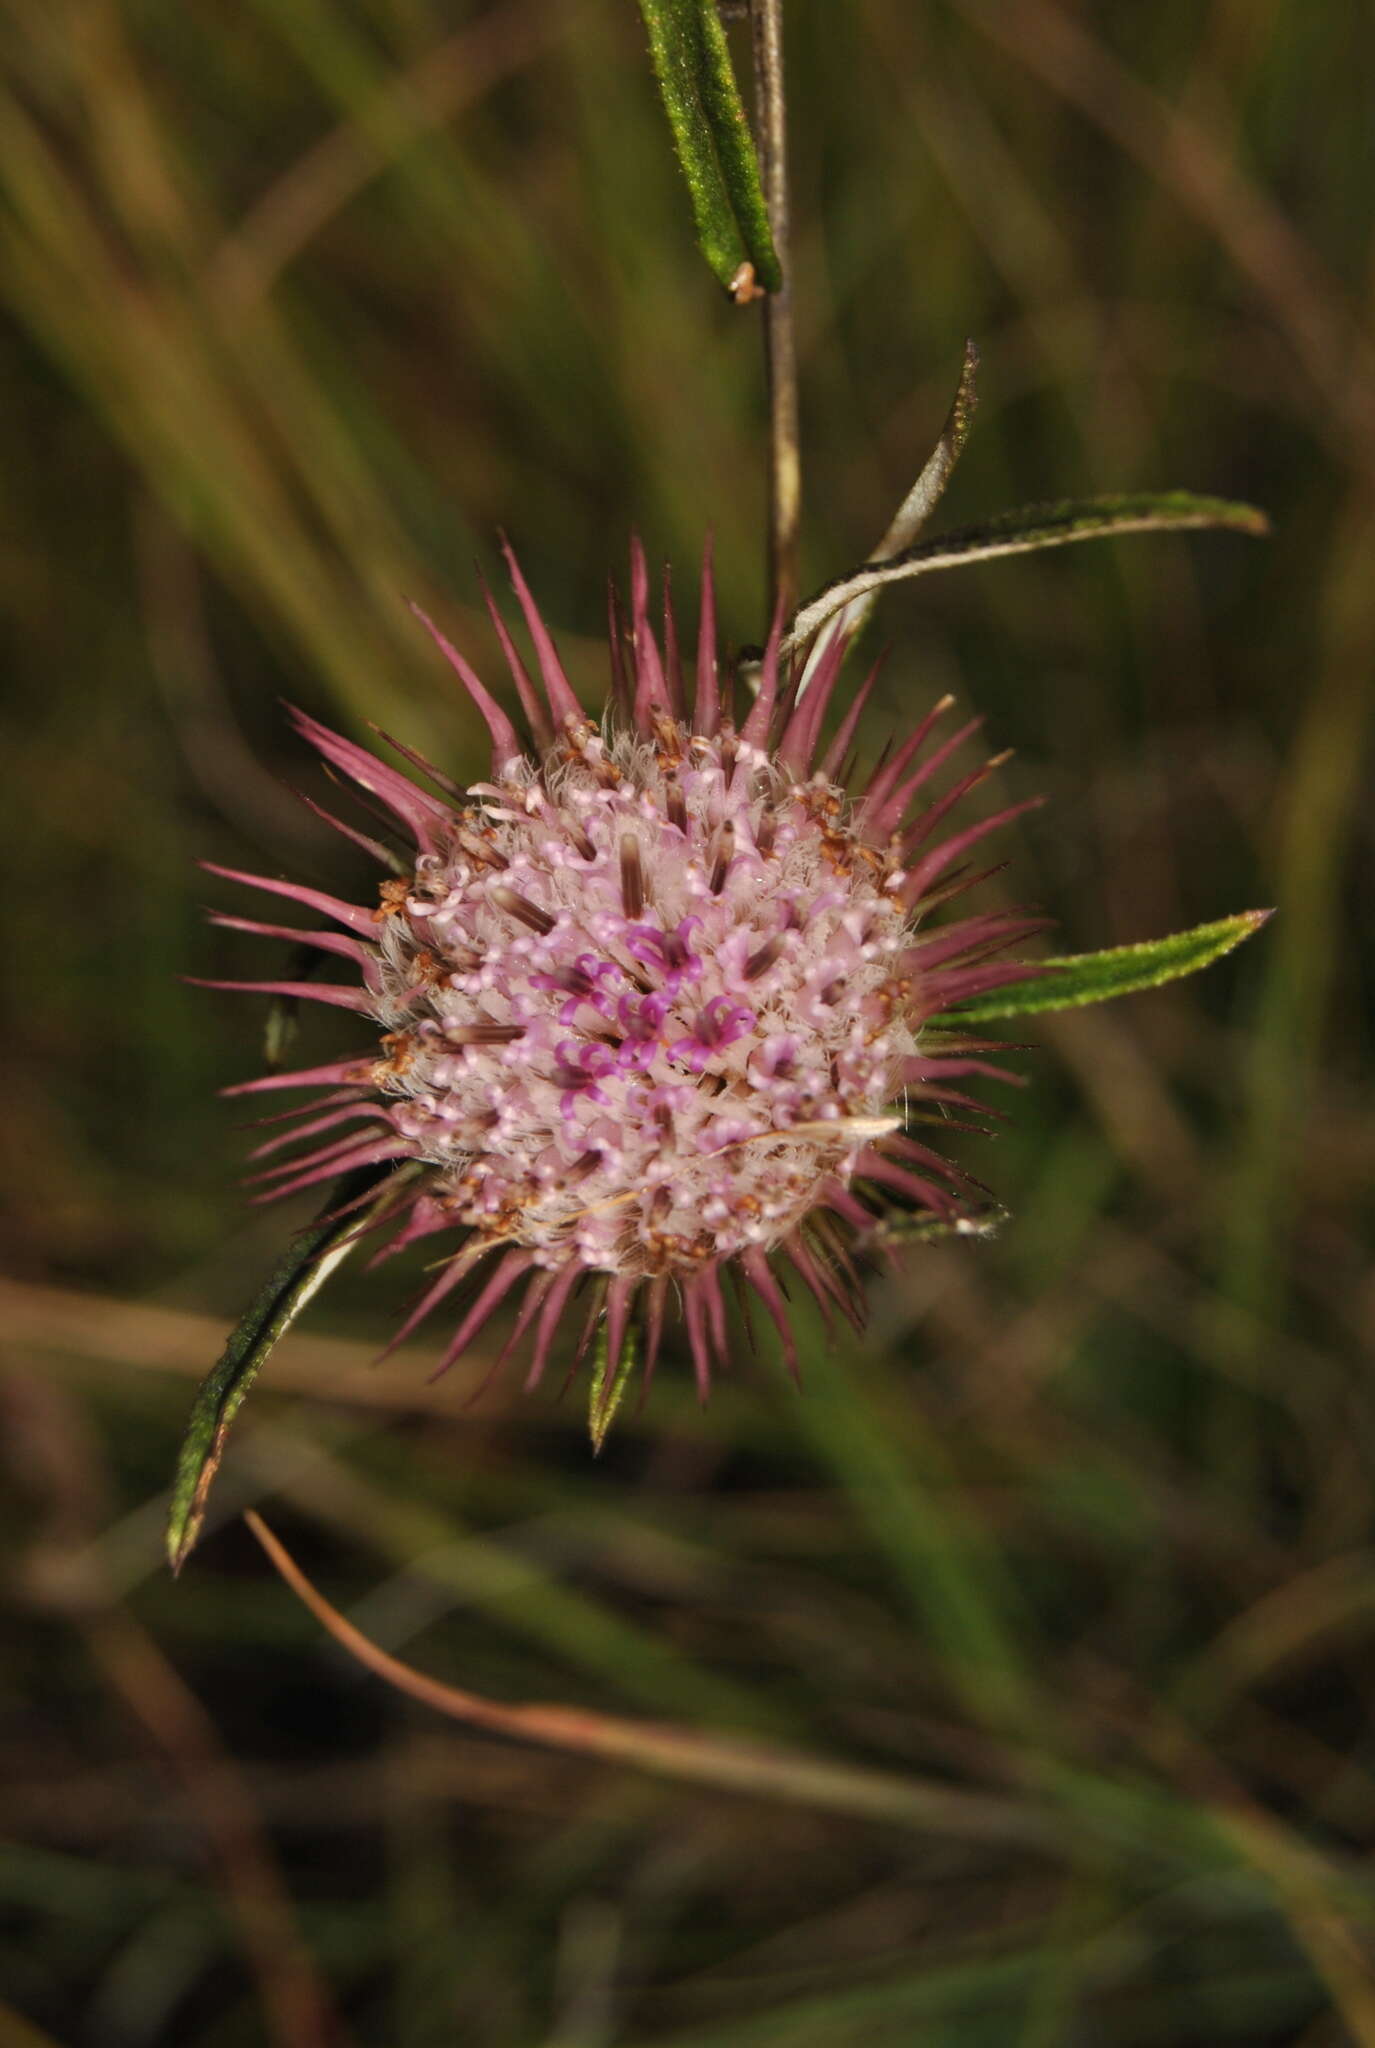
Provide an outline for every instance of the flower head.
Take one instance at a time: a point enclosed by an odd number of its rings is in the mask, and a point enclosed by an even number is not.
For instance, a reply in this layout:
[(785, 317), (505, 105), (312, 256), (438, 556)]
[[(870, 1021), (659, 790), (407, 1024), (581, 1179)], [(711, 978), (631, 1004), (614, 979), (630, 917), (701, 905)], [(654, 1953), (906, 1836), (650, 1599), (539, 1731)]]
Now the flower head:
[(409, 841), (403, 870), (381, 880), (377, 905), (352, 906), (298, 884), (234, 875), (324, 914), (331, 928), (311, 935), (229, 918), (236, 927), (304, 940), (352, 963), (357, 981), (224, 983), (335, 1003), (372, 1021), (381, 1041), (353, 1059), (243, 1083), (238, 1093), (324, 1085), (290, 1136), (270, 1138), (263, 1155), (319, 1140), (261, 1175), (273, 1195), (405, 1160), (389, 1250), (438, 1232), (459, 1238), (398, 1337), (473, 1279), (444, 1360), (452, 1363), (510, 1291), (524, 1289), (511, 1342), (531, 1336), (530, 1380), (538, 1378), (575, 1289), (593, 1277), (587, 1332), (604, 1316), (613, 1373), (637, 1303), (646, 1320), (646, 1371), (652, 1370), (670, 1297), (680, 1299), (700, 1389), (727, 1348), (722, 1273), (730, 1268), (762, 1302), (793, 1357), (781, 1266), (789, 1266), (823, 1306), (859, 1322), (864, 1311), (852, 1255), (894, 1203), (946, 1223), (959, 1218), (958, 1173), (905, 1128), (922, 1106), (967, 1104), (949, 1084), (983, 1065), (984, 1046), (938, 1022), (951, 1005), (1032, 971), (993, 957), (1040, 923), (1000, 912), (930, 928), (930, 911), (973, 880), (956, 866), (1011, 810), (945, 836), (947, 816), (987, 766), (927, 802), (928, 787), (974, 726), (930, 744), (950, 700), (939, 702), (852, 798), (842, 780), (867, 684), (824, 751), (820, 740), (846, 646), (837, 636), (811, 670), (783, 671), (777, 630), (759, 665), (757, 694), (737, 725), (718, 667), (710, 564), (704, 565), (698, 658), (690, 711), (668, 607), (663, 646), (651, 628), (645, 558), (634, 549), (629, 636), (612, 601), (612, 704), (601, 726), (579, 704), (513, 555), (507, 561), (537, 659), (540, 695), (494, 606), (493, 615), (531, 736), (525, 741), (458, 651), (424, 621), (487, 721), (495, 748), (491, 778), (463, 789), (403, 748), (437, 794), (299, 712), (295, 723), (325, 758), (384, 808)]

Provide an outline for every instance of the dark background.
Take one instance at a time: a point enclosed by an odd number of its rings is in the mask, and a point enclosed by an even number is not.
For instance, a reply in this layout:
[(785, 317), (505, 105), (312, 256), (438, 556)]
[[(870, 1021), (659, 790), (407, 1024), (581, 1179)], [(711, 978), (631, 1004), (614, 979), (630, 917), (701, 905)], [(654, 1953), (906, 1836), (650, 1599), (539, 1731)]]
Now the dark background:
[[(424, 1345), (368, 1366), (415, 1276), (347, 1274), (273, 1360), (231, 1446), (206, 1543), (177, 1583), (160, 1562), (164, 1490), (193, 1386), (300, 1212), (249, 1210), (234, 1185), (247, 1142), (215, 1088), (256, 1070), (261, 1007), (183, 986), (179, 973), (261, 974), (270, 948), (204, 928), (198, 856), (351, 888), (359, 871), (288, 793), (314, 774), (284, 729), (282, 693), (356, 732), (370, 716), (469, 775), (484, 765), (479, 732), (401, 602), (414, 595), (495, 675), (474, 566), (506, 526), (588, 697), (603, 689), (604, 580), (636, 527), (687, 587), (712, 524), (728, 638), (762, 632), (762, 394), (756, 313), (730, 307), (699, 260), (630, 0), (51, 0), (0, 11), (0, 603), (5, 621), (6, 1195), (3, 1632), (0, 2037), (6, 2048), (296, 2048), (332, 2038), (393, 2048), (757, 2048), (1375, 2042), (1375, 1729), (1371, 1216), (1368, 715), (1375, 623), (1372, 45), (1366, 11), (1269, 0), (1115, 6), (1040, 0), (792, 0), (788, 15), (806, 486), (804, 586), (849, 567), (876, 541), (939, 430), (967, 333), (984, 351), (980, 421), (944, 510), (955, 524), (1034, 498), (1179, 485), (1256, 500), (1275, 538), (1146, 538), (949, 573), (883, 601), (891, 654), (866, 744), (952, 689), (1016, 755), (992, 801), (1051, 797), (1013, 836), (1009, 894), (1045, 903), (1074, 951), (1277, 903), (1267, 931), (1200, 981), (1041, 1025), (1005, 1133), (965, 1154), (1014, 1212), (996, 1243), (923, 1249), (875, 1289), (871, 1340), (827, 1351), (804, 1324), (804, 1395), (747, 1358), (700, 1413), (678, 1354), (594, 1464), (579, 1398), (501, 1384), (467, 1408), (491, 1345), (431, 1388)], [(404, 1702), (327, 1646), (238, 1520), (254, 1502), (370, 1636), (453, 1684), (735, 1732), (904, 1781), (827, 1781), (784, 1767), (773, 1797), (493, 1741)], [(329, 1017), (304, 1029), (309, 1054), (348, 1042)]]

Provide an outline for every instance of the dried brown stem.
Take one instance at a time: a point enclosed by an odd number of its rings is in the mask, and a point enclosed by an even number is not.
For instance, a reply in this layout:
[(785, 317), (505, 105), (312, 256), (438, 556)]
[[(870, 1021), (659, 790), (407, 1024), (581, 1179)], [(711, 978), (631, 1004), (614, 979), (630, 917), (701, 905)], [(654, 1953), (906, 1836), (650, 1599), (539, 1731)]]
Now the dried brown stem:
[(842, 1763), (751, 1740), (709, 1735), (663, 1721), (639, 1721), (552, 1704), (504, 1704), (440, 1682), (386, 1654), (325, 1600), (258, 1516), (250, 1511), (244, 1518), (281, 1576), (333, 1637), (357, 1661), (391, 1686), (459, 1722), (516, 1740), (601, 1759), (681, 1781), (885, 1821), (894, 1826), (962, 1838), (984, 1838), (1053, 1849), (1058, 1838), (1054, 1817), (1030, 1804)]

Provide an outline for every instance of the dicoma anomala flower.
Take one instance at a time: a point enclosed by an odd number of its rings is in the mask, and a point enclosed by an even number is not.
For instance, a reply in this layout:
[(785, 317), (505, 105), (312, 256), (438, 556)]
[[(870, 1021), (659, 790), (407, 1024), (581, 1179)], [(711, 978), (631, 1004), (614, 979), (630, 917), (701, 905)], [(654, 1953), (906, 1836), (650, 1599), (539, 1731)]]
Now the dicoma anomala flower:
[(855, 1263), (895, 1208), (936, 1225), (959, 1225), (965, 1177), (912, 1131), (971, 1108), (966, 1077), (998, 1071), (951, 1007), (1038, 971), (1003, 955), (1043, 921), (1000, 910), (952, 919), (936, 912), (978, 881), (976, 848), (1026, 804), (961, 822), (959, 803), (996, 763), (944, 773), (977, 724), (940, 736), (952, 700), (938, 702), (852, 792), (846, 768), (872, 675), (829, 733), (847, 638), (837, 631), (809, 667), (782, 654), (778, 627), (757, 668), (757, 695), (720, 671), (710, 561), (704, 563), (695, 674), (684, 680), (671, 609), (655, 636), (644, 553), (634, 547), (628, 623), (612, 597), (610, 706), (599, 724), (577, 699), (513, 554), (506, 557), (535, 658), (537, 686), (496, 606), (490, 608), (528, 729), (523, 736), (459, 651), (424, 620), (486, 721), (494, 744), (491, 778), (463, 788), (402, 746), (416, 780), (298, 711), (297, 728), (407, 839), (405, 857), (345, 825), (386, 866), (376, 901), (353, 905), (297, 883), (212, 870), (295, 902), (326, 919), (318, 934), (219, 916), (237, 929), (304, 942), (346, 962), (350, 980), (215, 982), (354, 1010), (376, 1035), (353, 1056), (300, 1072), (272, 1072), (230, 1093), (323, 1089), (259, 1147), (265, 1191), (283, 1195), (352, 1174), (356, 1214), (393, 1229), (384, 1251), (435, 1237), (442, 1259), (395, 1341), (447, 1302), (454, 1313), (443, 1363), (453, 1363), (507, 1296), (519, 1295), (508, 1349), (525, 1343), (533, 1384), (572, 1310), (586, 1344), (599, 1329), (609, 1386), (632, 1334), (647, 1378), (671, 1307), (679, 1304), (700, 1391), (729, 1350), (725, 1278), (759, 1300), (794, 1362), (787, 1296), (796, 1283), (859, 1327), (864, 1306)]

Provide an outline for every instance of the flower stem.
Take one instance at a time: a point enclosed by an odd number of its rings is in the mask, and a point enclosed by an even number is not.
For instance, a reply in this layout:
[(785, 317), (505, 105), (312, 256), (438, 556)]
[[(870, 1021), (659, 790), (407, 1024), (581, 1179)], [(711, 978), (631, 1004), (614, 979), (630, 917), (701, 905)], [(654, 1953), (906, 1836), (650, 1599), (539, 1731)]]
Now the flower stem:
[(783, 54), (783, 0), (750, 0), (756, 92), (756, 120), (762, 182), (773, 241), (783, 273), (781, 287), (765, 296), (763, 309), (766, 371), (769, 407), (769, 575), (772, 611), (781, 606), (785, 620), (796, 607), (798, 591), (797, 560), (801, 502), (801, 482), (796, 355), (791, 298), (789, 219), (786, 149), (786, 103)]

